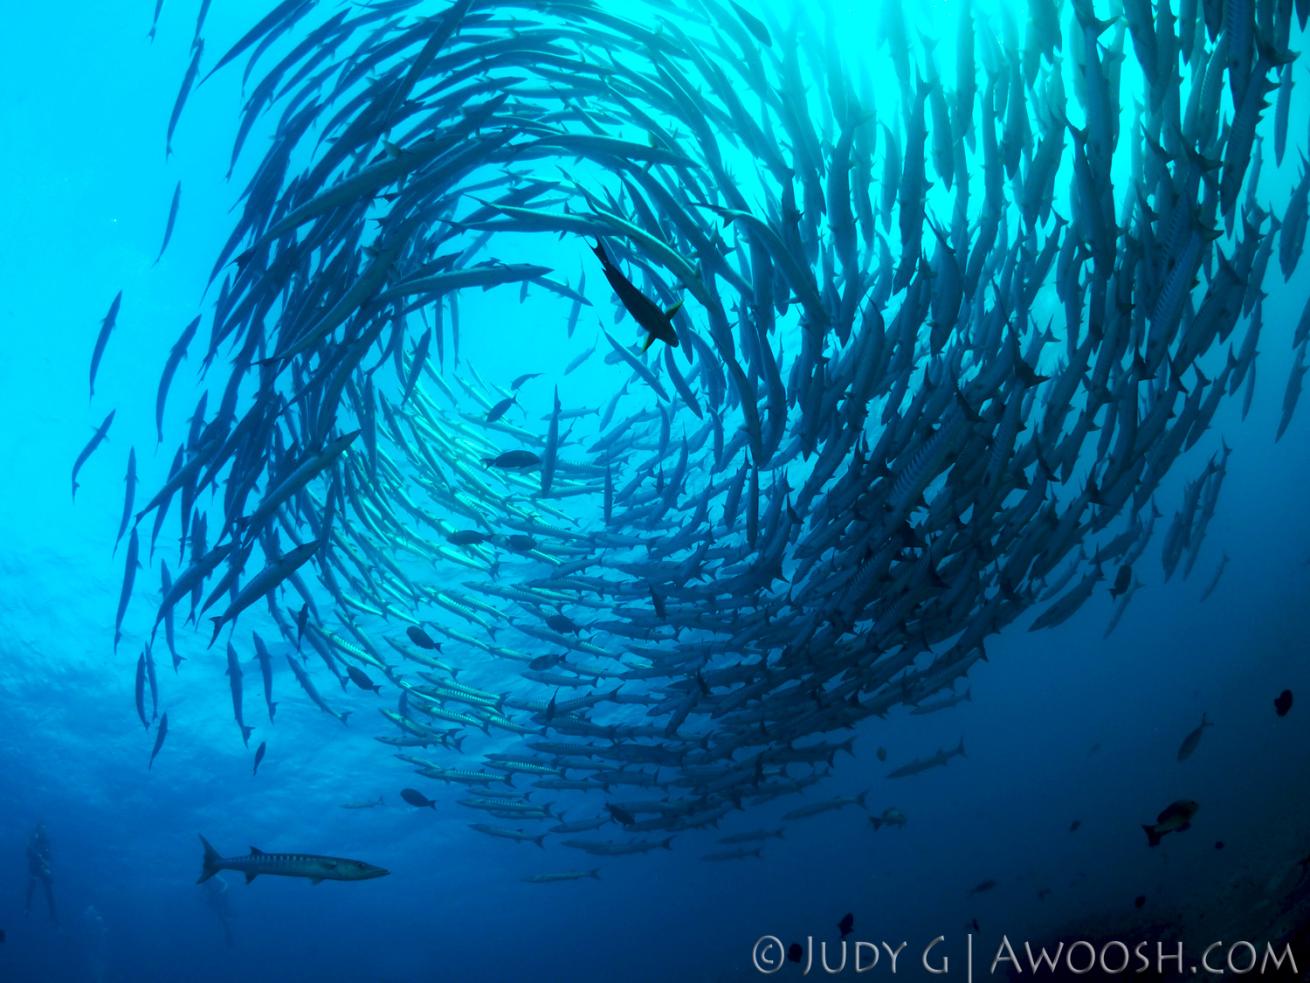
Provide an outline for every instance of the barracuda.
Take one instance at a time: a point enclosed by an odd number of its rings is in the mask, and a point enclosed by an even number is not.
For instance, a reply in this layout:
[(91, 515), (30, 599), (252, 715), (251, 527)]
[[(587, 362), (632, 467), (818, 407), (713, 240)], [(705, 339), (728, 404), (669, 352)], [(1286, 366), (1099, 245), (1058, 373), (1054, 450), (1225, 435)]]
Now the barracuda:
[(202, 871), (197, 883), (203, 883), (222, 870), (233, 870), (244, 874), (247, 884), (261, 874), (305, 878), (317, 884), (324, 880), (358, 881), (372, 879), (389, 875), (389, 870), (361, 861), (328, 856), (307, 854), (265, 853), (252, 846), (248, 856), (223, 858), (204, 837), (200, 836), (204, 851)]

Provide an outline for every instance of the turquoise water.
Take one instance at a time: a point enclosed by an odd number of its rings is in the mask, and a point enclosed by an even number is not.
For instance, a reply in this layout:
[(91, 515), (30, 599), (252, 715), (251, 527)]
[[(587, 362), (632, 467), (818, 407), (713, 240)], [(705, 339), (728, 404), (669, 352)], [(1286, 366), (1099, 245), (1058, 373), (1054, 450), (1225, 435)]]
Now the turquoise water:
[[(1285, 687), (1301, 697), (1307, 558), (1305, 418), (1298, 415), (1274, 445), (1306, 279), (1269, 270), (1254, 399), (1243, 421), (1241, 393), (1222, 402), (1208, 433), (1174, 465), (1153, 496), (1163, 516), (1135, 572), (1144, 585), (1108, 639), (1113, 571), (1072, 618), (1050, 631), (1026, 632), (1042, 603), (987, 641), (987, 655), (956, 688), (972, 698), (944, 713), (916, 717), (901, 707), (821, 739), (855, 742), (823, 781), (797, 794), (729, 813), (717, 828), (677, 832), (672, 850), (609, 858), (584, 855), (549, 836), (544, 849), (477, 834), (461, 788), (423, 782), (374, 737), (395, 732), (376, 711), (394, 707), (395, 687), (374, 670), (382, 695), (344, 689), (313, 659), (318, 691), (352, 718), (345, 727), (313, 708), (282, 660), (290, 649), (261, 605), (243, 616), (233, 637), (243, 667), (249, 748), (234, 723), (223, 646), (178, 621), (178, 672), (159, 641), (154, 648), (168, 737), (147, 769), (157, 729), (143, 729), (134, 704), (134, 671), (158, 601), (158, 560), (179, 569), (175, 516), (138, 581), (117, 651), (113, 631), (127, 539), (115, 550), (128, 448), (136, 448), (139, 508), (162, 482), (204, 385), (212, 411), (227, 377), (222, 358), (203, 382), (196, 376), (210, 330), (205, 322), (169, 393), (162, 446), (154, 446), (157, 373), (184, 324), (216, 302), (204, 285), (235, 219), (230, 208), (272, 139), (268, 123), (256, 124), (231, 183), (224, 181), (242, 100), (242, 59), (192, 92), (166, 160), (163, 134), (189, 55), (195, 7), (166, 3), (153, 44), (145, 39), (151, 10), (12, 11), (2, 44), (13, 91), (2, 112), (8, 227), (0, 252), (5, 277), (4, 456), (0, 695), (0, 882), (0, 977), (25, 980), (318, 979), (327, 980), (752, 978), (751, 947), (759, 937), (835, 939), (838, 919), (855, 914), (854, 938), (925, 945), (940, 934), (958, 956), (971, 929), (990, 952), (999, 937), (1039, 940), (1059, 934), (1276, 940), (1291, 930), (1275, 899), (1296, 895), (1307, 740), (1300, 706), (1280, 720), (1272, 701)], [(555, 380), (565, 405), (602, 408), (628, 379), (622, 366), (606, 364), (597, 322), (626, 344), (639, 337), (630, 318), (616, 325), (602, 273), (580, 237), (514, 236), (495, 252), (504, 261), (548, 264), (571, 285), (586, 271), (588, 307), (572, 339), (563, 330), (570, 302), (534, 287), (522, 303), (516, 285), (461, 296), (459, 366), (450, 347), (441, 374), (503, 387), (521, 373), (541, 372), (511, 414), (515, 425), (543, 430)], [(228, 856), (248, 849), (355, 857), (389, 869), (381, 880), (347, 884), (222, 874), (224, 889), (200, 886), (200, 832)], [(1233, 449), (1220, 499), (1191, 576), (1164, 580), (1160, 559), (1165, 527), (1222, 442)], [(1260, 200), (1283, 216), (1300, 171), (1307, 117), (1299, 63), (1286, 157), (1275, 166), (1271, 112), (1262, 125)], [(898, 125), (895, 75), (885, 49), (863, 42), (878, 26), (847, 9), (837, 33), (845, 58), (872, 79), (879, 117)], [(48, 829), (57, 921), (48, 917), (40, 889), (25, 914), (28, 834), (39, 821)], [(206, 19), (204, 71), (265, 9), (217, 3)], [(901, 809), (908, 825), (874, 831), (860, 807), (784, 822), (784, 812), (866, 790), (868, 813)], [(1201, 804), (1191, 829), (1150, 851), (1139, 828), (1179, 798)], [(720, 836), (782, 826), (759, 860), (705, 862)], [(268, 722), (248, 633), (255, 629), (275, 646), (276, 723)], [(478, 685), (512, 688), (515, 672), (475, 647), (450, 645)], [(887, 780), (887, 769), (963, 740), (968, 756), (912, 779)], [(87, 405), (87, 365), (101, 319), (118, 289), (124, 302)], [(1115, 188), (1125, 187), (1133, 108), (1145, 95), (1127, 64)], [(69, 498), (69, 465), (112, 407), (111, 436), (82, 469), (75, 505)], [(911, 22), (926, 33), (954, 22), (957, 7), (935, 4)], [(174, 185), (181, 180), (180, 212), (170, 245), (154, 266)], [(570, 516), (594, 526), (600, 506), (596, 496), (558, 499)], [(525, 883), (533, 875), (598, 867), (601, 877), (557, 884)], [(1205, 713), (1213, 723), (1188, 761), (1177, 761), (1178, 745)], [(570, 819), (596, 814), (602, 801), (559, 797)], [(658, 403), (636, 382), (618, 418)], [(402, 788), (418, 787), (437, 801), (436, 811), (406, 805)], [(703, 304), (686, 297), (685, 330), (703, 330)], [(954, 63), (953, 26), (936, 53), (945, 79)], [(473, 570), (432, 567), (444, 585), (478, 578)], [(604, 184), (603, 166), (574, 164), (573, 176)], [(1227, 570), (1206, 602), (1199, 597), (1225, 553)], [(779, 349), (795, 358), (800, 337), (784, 324)], [(571, 376), (563, 368), (595, 342), (598, 352)], [(483, 637), (469, 624), (434, 615), (429, 621)], [(1039, 321), (1059, 307), (1045, 294), (1033, 308)], [(700, 425), (679, 409), (673, 437)], [(263, 741), (268, 754), (253, 777), (251, 753)], [(222, 493), (197, 502), (221, 517)], [(937, 180), (929, 204), (951, 200)], [(383, 796), (380, 809), (342, 809)], [(983, 180), (973, 176), (975, 221)], [(1041, 366), (1058, 369), (1063, 344)], [(817, 84), (808, 106), (821, 118)], [(675, 522), (646, 535), (675, 535)], [(613, 823), (598, 838), (623, 838)]]

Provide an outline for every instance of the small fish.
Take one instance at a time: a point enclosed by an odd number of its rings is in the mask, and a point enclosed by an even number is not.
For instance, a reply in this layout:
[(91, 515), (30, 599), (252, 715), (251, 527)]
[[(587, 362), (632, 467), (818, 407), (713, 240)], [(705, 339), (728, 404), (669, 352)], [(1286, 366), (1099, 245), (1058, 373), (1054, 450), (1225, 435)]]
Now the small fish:
[(521, 375), (512, 381), (510, 387), (513, 391), (518, 389), (529, 380), (540, 377), (543, 374), (534, 372)]
[(432, 650), (441, 650), (441, 644), (433, 640), (422, 628), (415, 626), (409, 626), (406, 630), (406, 634), (413, 643), (421, 648)]
[(135, 699), (137, 711), (144, 728), (149, 730), (149, 721), (145, 713), (144, 700), (146, 677), (145, 657), (144, 652), (138, 658), (135, 680)]
[(529, 664), (529, 668), (535, 671), (546, 671), (558, 665), (565, 660), (563, 655), (547, 655), (534, 658)]
[(1284, 717), (1289, 713), (1293, 703), (1293, 695), (1291, 689), (1284, 689), (1274, 701), (1274, 705), (1277, 716)]
[(672, 347), (678, 347), (679, 339), (671, 320), (682, 306), (681, 302), (666, 310), (662, 309), (644, 294), (613, 264), (599, 239), (592, 250), (601, 262), (604, 274), (625, 309), (648, 334), (642, 349), (647, 351), (657, 338)]
[(124, 577), (120, 590), (120, 597), (115, 621), (114, 647), (115, 651), (122, 637), (122, 624), (133, 590), (136, 573), (140, 567), (139, 558), (139, 540), (137, 530), (134, 525), (131, 533), (126, 556)]
[(97, 372), (111, 333), (115, 325), (121, 304), (122, 294), (121, 289), (114, 298), (104, 319), (93, 350), (89, 376), (90, 386), (90, 397), (94, 399), (94, 388)]
[(1143, 825), (1142, 829), (1146, 834), (1149, 846), (1153, 847), (1158, 845), (1163, 837), (1169, 833), (1184, 831), (1190, 828), (1192, 818), (1200, 807), (1193, 800), (1178, 800), (1166, 807), (1158, 816), (1155, 825)]
[(111, 410), (103, 422), (96, 430), (90, 440), (78, 456), (72, 470), (72, 494), (74, 501), (79, 485), (77, 479), (79, 472), (91, 455), (107, 437), (108, 431), (116, 412)]
[(510, 470), (522, 470), (534, 467), (540, 464), (540, 456), (533, 452), (524, 450), (511, 450), (492, 457), (483, 458), (483, 462), (486, 466)]
[(970, 896), (988, 892), (992, 890), (997, 886), (997, 882), (991, 879), (987, 879), (973, 886), (967, 893)]
[(636, 820), (632, 813), (623, 807), (607, 803), (605, 807), (614, 820), (624, 826), (629, 826), (634, 824)]
[(168, 729), (168, 721), (167, 712), (161, 715), (154, 744), (148, 765), (148, 771), (152, 768), (154, 761), (163, 745), (167, 735)]
[(756, 17), (737, 4), (734, 0), (730, 0), (731, 5), (743, 24), (756, 40), (766, 47), (772, 47), (772, 41), (770, 33), (765, 25)]
[(562, 634), (567, 633), (578, 634), (580, 630), (578, 625), (565, 615), (561, 614), (556, 614), (545, 618), (547, 626), (553, 630)]
[(435, 809), (437, 804), (435, 801), (428, 798), (417, 790), (410, 788), (406, 788), (401, 791), (401, 798), (409, 804), (417, 808), (430, 808)]
[(1224, 841), (1220, 840), (1215, 842), (1214, 847), (1217, 850), (1223, 850), (1225, 846)]
[(356, 667), (352, 665), (346, 667), (350, 679), (358, 688), (376, 693), (380, 693), (381, 687), (370, 679), (366, 674)]
[(1071, 822), (1069, 829), (1069, 832), (1076, 832), (1080, 828), (1081, 824), (1081, 820), (1076, 819)]
[(488, 413), (486, 417), (486, 422), (493, 423), (499, 420), (517, 401), (516, 397), (512, 396), (502, 399), (496, 403)]
[(905, 827), (907, 823), (907, 818), (901, 810), (894, 808), (887, 808), (880, 816), (870, 816), (869, 821), (875, 832), (885, 826)]
[(258, 768), (264, 757), (266, 752), (266, 742), (261, 742), (255, 752), (252, 773), (252, 777), (257, 774)]
[(1203, 712), (1200, 724), (1185, 737), (1177, 752), (1177, 760), (1181, 762), (1191, 756), (1195, 751), (1206, 727), (1212, 726), (1212, 722), (1208, 721), (1207, 717)]
[(852, 933), (854, 925), (854, 917), (853, 913), (847, 912), (841, 919), (838, 924), (841, 939), (844, 940)]
[(1135, 908), (1140, 909), (1146, 904), (1146, 897), (1143, 895), (1138, 895), (1134, 900), (1134, 904)]
[(879, 762), (884, 762), (887, 760), (888, 754), (886, 747), (879, 746), (876, 751), (876, 756)]
[(180, 201), (181, 181), (178, 180), (173, 194), (162, 243), (158, 254), (152, 266), (158, 263), (167, 248), (173, 233)]
[(135, 451), (133, 446), (129, 451), (128, 465), (125, 480), (126, 489), (124, 507), (120, 521), (120, 525), (115, 542), (115, 549), (125, 533), (132, 513), (135, 490), (137, 482)]
[(378, 799), (361, 802), (354, 802), (341, 804), (339, 808), (354, 810), (375, 808), (384, 805), (383, 797), (379, 795)]
[(701, 859), (708, 862), (724, 862), (748, 859), (762, 859), (762, 848), (739, 848), (734, 850), (715, 851), (702, 855)]
[(522, 879), (528, 883), (552, 883), (588, 879), (599, 879), (600, 875), (599, 867), (583, 871), (570, 871), (533, 875)]
[(198, 39), (192, 50), (192, 57), (175, 100), (167, 128), (166, 139), (166, 159), (172, 156), (172, 139), (182, 112), (190, 93), (193, 89), (204, 47), (204, 39)]
[(1125, 564), (1119, 568), (1114, 582), (1110, 589), (1110, 594), (1112, 598), (1117, 598), (1128, 592), (1132, 583), (1132, 568), (1130, 564)]

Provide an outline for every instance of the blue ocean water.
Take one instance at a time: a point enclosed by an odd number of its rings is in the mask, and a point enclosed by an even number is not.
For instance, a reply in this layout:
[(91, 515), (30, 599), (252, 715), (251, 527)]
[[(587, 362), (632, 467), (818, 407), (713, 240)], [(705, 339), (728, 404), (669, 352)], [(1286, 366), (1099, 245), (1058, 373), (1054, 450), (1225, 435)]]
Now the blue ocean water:
[[(134, 445), (144, 489), (161, 483), (198, 392), (195, 352), (182, 366), (169, 401), (165, 445), (154, 447), (154, 390), (168, 348), (197, 309), (239, 185), (224, 181), (240, 104), (240, 71), (217, 77), (193, 92), (167, 160), (162, 136), (195, 26), (193, 4), (165, 3), (154, 43), (145, 40), (151, 10), (73, 2), (59, 10), (11, 9), (0, 47), (10, 84), (1, 113), (0, 185), (7, 189), (0, 267), (4, 272), (0, 516), (0, 930), (0, 980), (730, 980), (755, 978), (751, 948), (761, 936), (835, 941), (837, 920), (853, 912), (856, 939), (904, 941), (913, 955), (939, 935), (961, 960), (968, 933), (989, 953), (998, 941), (1187, 930), (1188, 938), (1265, 940), (1307, 852), (1304, 780), (1310, 755), (1305, 713), (1276, 717), (1272, 701), (1282, 689), (1310, 693), (1304, 660), (1310, 568), (1307, 421), (1301, 414), (1274, 445), (1295, 326), (1307, 295), (1304, 269), (1287, 284), (1270, 271), (1254, 403), (1243, 421), (1239, 397), (1222, 405), (1209, 434), (1181, 459), (1155, 497), (1166, 520), (1222, 441), (1233, 450), (1222, 495), (1193, 576), (1162, 581), (1158, 534), (1138, 567), (1144, 585), (1113, 635), (1102, 637), (1112, 609), (1107, 583), (1063, 626), (1028, 634), (1028, 616), (998, 635), (964, 683), (972, 698), (941, 714), (865, 720), (820, 785), (675, 838), (672, 850), (609, 859), (487, 838), (471, 831), (456, 788), (432, 790), (437, 810), (412, 809), (398, 797), (415, 776), (372, 739), (385, 730), (369, 694), (331, 692), (330, 701), (355, 710), (347, 728), (315, 711), (287, 672), (277, 674), (277, 723), (266, 723), (253, 659), (246, 668), (246, 714), (269, 751), (256, 776), (232, 718), (222, 647), (206, 648), (208, 629), (179, 632), (180, 672), (158, 663), (170, 734), (155, 763), (133, 702), (134, 665), (152, 618), (143, 604), (115, 652), (112, 636), (126, 542), (115, 549), (127, 448)], [(590, 322), (570, 341), (555, 326), (569, 307), (557, 297), (507, 288), (471, 297), (462, 311), (461, 359), (500, 384), (529, 370), (553, 376), (597, 337)], [(359, 884), (224, 876), (199, 887), (201, 832), (228, 856), (249, 848), (357, 857), (389, 868), (389, 877)], [(806, 803), (867, 792), (868, 812), (899, 808), (908, 824), (874, 831), (861, 808), (782, 823), (779, 816)], [(40, 887), (26, 912), (28, 836), (39, 822), (48, 830), (57, 921), (48, 917)], [(760, 859), (716, 864), (699, 859), (725, 834), (786, 825)], [(1191, 830), (1149, 850), (1139, 827), (1179, 798), (1201, 804)], [(264, 11), (261, 4), (216, 3), (206, 22), (214, 57)], [(566, 384), (579, 405), (603, 404), (623, 378), (596, 358)], [(88, 406), (87, 361), (103, 311), (120, 288), (124, 304)], [(886, 768), (964, 739), (968, 755), (915, 778), (887, 780)], [(109, 440), (83, 468), (75, 503), (69, 499), (69, 465), (111, 407), (117, 412)], [(1300, 153), (1289, 152), (1281, 168), (1264, 160), (1260, 197), (1284, 201), (1298, 178)], [(167, 252), (153, 265), (175, 181), (182, 180), (180, 218)], [(561, 244), (549, 262), (572, 278), (590, 259), (582, 243)], [(559, 884), (525, 883), (534, 874), (600, 866), (600, 877)], [(1291, 120), (1292, 148), (1303, 150), (1307, 116), (1302, 73)], [(1177, 761), (1178, 745), (1205, 713), (1213, 723), (1189, 760)], [(526, 420), (550, 413), (545, 385), (524, 397)], [(1224, 553), (1231, 561), (1211, 598), (1198, 597)], [(598, 306), (607, 298), (594, 267), (588, 274)], [(171, 561), (177, 544), (170, 526), (159, 549)], [(857, 50), (860, 11), (844, 11)], [(341, 809), (383, 795), (381, 809)], [(155, 577), (141, 577), (137, 590), (156, 597)]]

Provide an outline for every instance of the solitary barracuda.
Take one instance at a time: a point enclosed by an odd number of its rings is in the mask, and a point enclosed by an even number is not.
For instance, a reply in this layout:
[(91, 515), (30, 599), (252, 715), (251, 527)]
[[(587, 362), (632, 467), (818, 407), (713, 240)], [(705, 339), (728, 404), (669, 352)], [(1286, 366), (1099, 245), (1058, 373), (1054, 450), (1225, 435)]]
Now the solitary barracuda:
[(307, 878), (316, 884), (326, 879), (349, 881), (372, 879), (388, 875), (390, 871), (365, 862), (350, 859), (306, 854), (266, 853), (252, 846), (249, 856), (223, 858), (204, 837), (200, 836), (204, 851), (202, 872), (196, 883), (203, 883), (221, 870), (242, 871), (248, 884), (261, 874)]
[(599, 867), (588, 870), (568, 871), (556, 873), (537, 874), (524, 878), (525, 882), (543, 884), (586, 879), (590, 878), (599, 879), (600, 875)]

